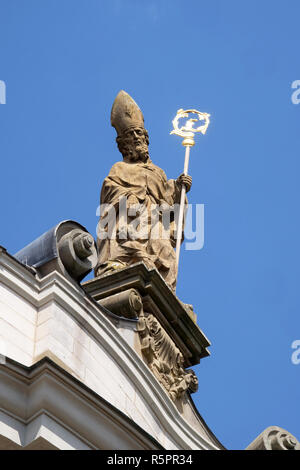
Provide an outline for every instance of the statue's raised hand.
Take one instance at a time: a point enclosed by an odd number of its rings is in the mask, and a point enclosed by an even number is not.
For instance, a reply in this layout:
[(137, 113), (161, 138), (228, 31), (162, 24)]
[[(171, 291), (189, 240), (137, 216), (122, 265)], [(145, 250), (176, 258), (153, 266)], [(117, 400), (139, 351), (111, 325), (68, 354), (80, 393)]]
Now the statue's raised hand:
[(185, 184), (186, 190), (187, 193), (190, 189), (192, 184), (192, 177), (188, 175), (182, 174), (177, 178), (176, 183), (181, 186)]

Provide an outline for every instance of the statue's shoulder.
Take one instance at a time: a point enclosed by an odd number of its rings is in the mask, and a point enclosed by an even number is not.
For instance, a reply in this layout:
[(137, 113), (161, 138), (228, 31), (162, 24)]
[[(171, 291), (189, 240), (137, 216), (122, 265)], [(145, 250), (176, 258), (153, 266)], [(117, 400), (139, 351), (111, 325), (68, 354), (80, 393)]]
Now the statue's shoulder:
[(115, 163), (114, 164), (112, 167), (112, 168), (116, 168), (123, 167), (127, 165), (124, 161), (119, 161)]
[(150, 166), (157, 172), (158, 172), (163, 179), (167, 179), (166, 175), (163, 169), (162, 169), (158, 166), (156, 165), (151, 161), (150, 165), (148, 166)]
[(126, 163), (122, 161), (118, 161), (111, 167), (110, 174), (114, 174), (124, 170), (127, 164)]

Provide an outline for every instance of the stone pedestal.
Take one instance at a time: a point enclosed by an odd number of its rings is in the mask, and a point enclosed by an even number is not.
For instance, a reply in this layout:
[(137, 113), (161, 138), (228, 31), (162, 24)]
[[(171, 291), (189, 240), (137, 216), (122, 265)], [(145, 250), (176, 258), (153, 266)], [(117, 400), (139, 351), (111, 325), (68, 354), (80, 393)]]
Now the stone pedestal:
[(196, 392), (198, 385), (198, 381), (194, 372), (187, 368), (199, 363), (200, 359), (209, 355), (207, 348), (211, 344), (196, 323), (196, 317), (190, 305), (183, 304), (171, 290), (156, 270), (149, 270), (142, 262), (83, 283), (84, 290), (103, 306), (115, 314), (127, 318), (138, 318), (137, 329), (140, 342), (139, 351), (153, 373), (174, 402), (181, 399), (187, 391)]

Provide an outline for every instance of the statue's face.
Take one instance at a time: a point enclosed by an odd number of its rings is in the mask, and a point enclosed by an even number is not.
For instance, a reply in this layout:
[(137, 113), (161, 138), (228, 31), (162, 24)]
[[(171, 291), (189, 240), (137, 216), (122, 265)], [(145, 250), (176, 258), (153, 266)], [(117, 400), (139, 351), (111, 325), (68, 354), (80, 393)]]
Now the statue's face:
[(128, 163), (134, 163), (140, 161), (146, 161), (149, 156), (148, 149), (148, 145), (144, 129), (140, 128), (130, 128), (122, 135), (119, 147), (121, 146), (120, 150), (123, 155), (124, 161)]

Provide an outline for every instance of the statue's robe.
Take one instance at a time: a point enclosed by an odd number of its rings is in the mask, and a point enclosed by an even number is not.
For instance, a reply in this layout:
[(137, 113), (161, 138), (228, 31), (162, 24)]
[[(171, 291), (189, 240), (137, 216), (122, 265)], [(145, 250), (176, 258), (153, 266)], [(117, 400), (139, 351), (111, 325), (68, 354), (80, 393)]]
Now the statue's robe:
[[(115, 221), (116, 236), (111, 238), (107, 235), (108, 225), (106, 225), (109, 209), (101, 210), (100, 224), (102, 232), (98, 233), (97, 241), (99, 257), (95, 272), (96, 276), (100, 276), (110, 271), (142, 261), (149, 269), (156, 268), (170, 287), (174, 290), (176, 285), (176, 261), (174, 248), (176, 241), (174, 236), (175, 230), (174, 212), (171, 211), (169, 227), (170, 236), (162, 235), (166, 220), (163, 216), (163, 210), (170, 211), (170, 207), (180, 203), (181, 187), (173, 180), (168, 180), (163, 170), (155, 165), (148, 159), (145, 163), (139, 162), (135, 163), (117, 162), (111, 169), (110, 173), (104, 180), (100, 197), (101, 209), (103, 204), (109, 204), (116, 216)], [(128, 233), (124, 239), (121, 235), (120, 201), (122, 197), (128, 197), (135, 196), (146, 212), (140, 219), (145, 223), (139, 226), (140, 231), (138, 237), (132, 237)], [(156, 224), (151, 224), (151, 211), (154, 207), (159, 208), (155, 218)], [(127, 227), (134, 218), (128, 217), (127, 222)]]

